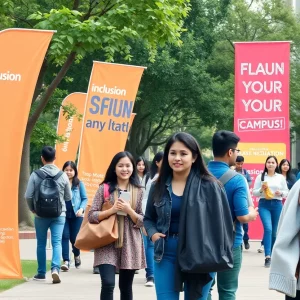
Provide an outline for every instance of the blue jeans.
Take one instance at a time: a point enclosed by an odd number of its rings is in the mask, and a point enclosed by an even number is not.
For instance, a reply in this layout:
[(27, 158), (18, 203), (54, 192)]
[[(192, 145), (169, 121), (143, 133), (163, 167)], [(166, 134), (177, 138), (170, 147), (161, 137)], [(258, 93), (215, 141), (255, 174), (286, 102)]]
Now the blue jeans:
[[(176, 261), (177, 252), (178, 238), (171, 238), (171, 237), (166, 240), (165, 245), (164, 254), (162, 260), (158, 263), (154, 262), (154, 269), (155, 285), (157, 300), (179, 300), (179, 292), (175, 292), (175, 282), (174, 278)], [(197, 300), (206, 300), (213, 280), (212, 280), (202, 288), (202, 297)], [(189, 300), (189, 296), (185, 284), (185, 289), (184, 294), (185, 300)], [(209, 273), (213, 279), (215, 277), (215, 273)]]
[(46, 274), (46, 255), (47, 233), (50, 227), (51, 236), (52, 252), (52, 257), (51, 270), (55, 269), (60, 270), (60, 260), (62, 249), (62, 235), (65, 222), (65, 216), (61, 216), (56, 218), (45, 218), (35, 217), (34, 223), (35, 223), (36, 234), (37, 242), (37, 252), (38, 270), (38, 274)]
[(265, 253), (265, 256), (270, 256), (274, 243), (275, 243), (278, 225), (279, 220), (282, 209), (282, 201), (280, 200), (272, 200), (260, 199), (259, 202), (259, 214), (263, 225), (264, 231), (263, 241)]
[(69, 242), (71, 242), (72, 246), (72, 251), (75, 257), (76, 257), (80, 255), (80, 250), (74, 246), (76, 239), (76, 238), (82, 223), (83, 219), (82, 217), (75, 217), (73, 218), (66, 218), (66, 220), (63, 231), (62, 240), (62, 253), (63, 261), (70, 261), (69, 252)]
[(146, 278), (152, 277), (153, 279), (154, 275), (154, 245), (153, 243), (148, 236), (143, 235), (144, 244), (146, 257), (147, 268), (145, 269), (146, 271)]

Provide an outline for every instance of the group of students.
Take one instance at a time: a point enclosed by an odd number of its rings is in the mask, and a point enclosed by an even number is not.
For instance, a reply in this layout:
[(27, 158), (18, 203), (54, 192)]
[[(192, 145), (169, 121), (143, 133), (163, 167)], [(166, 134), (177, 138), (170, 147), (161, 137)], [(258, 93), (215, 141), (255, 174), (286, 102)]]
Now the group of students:
[[(94, 250), (94, 266), (99, 269), (101, 280), (100, 300), (112, 300), (115, 286), (115, 273), (119, 270), (119, 287), (122, 300), (133, 300), (132, 287), (135, 271), (146, 268), (146, 286), (155, 286), (157, 300), (179, 300), (180, 291), (184, 291), (186, 300), (200, 300), (211, 299), (211, 289), (216, 277), (220, 300), (234, 300), (238, 285), (238, 279), (242, 261), (243, 232), (242, 225), (255, 220), (258, 215), (258, 209), (253, 206), (246, 179), (238, 172), (234, 172), (229, 168), (235, 165), (240, 151), (238, 148), (239, 138), (235, 133), (223, 130), (215, 133), (212, 139), (213, 160), (206, 166), (199, 145), (194, 137), (187, 133), (179, 132), (170, 137), (163, 152), (156, 153), (149, 174), (146, 162), (140, 157), (136, 162), (128, 151), (118, 152), (113, 158), (94, 198), (88, 216), (89, 222), (97, 224), (113, 214), (117, 214), (119, 229), (119, 237), (116, 242)], [(68, 161), (63, 168), (65, 174), (60, 177), (61, 195), (63, 210), (61, 217), (46, 220), (36, 216), (38, 272), (34, 279), (45, 280), (46, 262), (45, 248), (48, 228), (51, 229), (53, 253), (51, 268), (53, 283), (60, 282), (59, 269), (67, 270), (69, 266), (69, 239), (73, 247), (75, 266), (80, 266), (80, 253), (74, 244), (87, 201), (83, 183), (79, 181), (75, 164)], [(275, 157), (268, 157), (262, 177), (258, 175), (254, 187), (254, 194), (260, 196), (259, 210), (261, 215), (265, 216), (265, 230), (264, 239), (266, 255), (265, 263), (270, 262), (271, 248), (275, 240), (273, 216), (277, 219), (281, 199), (287, 195), (288, 189), (284, 176), (276, 172), (278, 164)], [(60, 170), (54, 165), (55, 151), (52, 147), (44, 147), (42, 153), (43, 170), (54, 175)], [(34, 201), (34, 186), (37, 179), (36, 174), (32, 173), (25, 196), (31, 211), (35, 214)], [(213, 265), (204, 267), (203, 259), (220, 252), (220, 244), (224, 247), (222, 251), (223, 261)], [(274, 194), (274, 198), (266, 200), (266, 185)], [(102, 206), (108, 200), (113, 206), (109, 209), (102, 212)], [(130, 202), (122, 199), (122, 192), (130, 192)], [(105, 185), (109, 186), (109, 198), (104, 196)], [(60, 265), (61, 252), (64, 264)], [(266, 230), (271, 223), (271, 232)], [(56, 229), (58, 222), (60, 227)], [(62, 236), (65, 241), (61, 242)]]
[[(282, 159), (279, 164), (276, 156), (269, 156), (266, 160), (264, 169), (261, 175), (257, 176), (252, 190), (253, 196), (259, 197), (259, 213), (263, 225), (264, 233), (263, 238), (261, 243), (262, 247), (257, 251), (260, 253), (264, 251), (265, 253), (265, 267), (270, 267), (271, 263), (271, 253), (276, 239), (276, 235), (280, 216), (282, 211), (282, 207), (290, 189), (292, 188), (296, 181), (296, 176), (293, 174), (290, 162), (286, 159)], [(251, 182), (252, 184), (251, 178), (247, 170), (243, 168), (244, 159), (242, 156), (238, 156), (236, 161), (235, 170), (243, 175), (247, 181), (250, 188)], [(248, 230), (248, 224), (243, 224), (244, 234), (244, 245), (245, 249), (250, 249)], [(265, 190), (268, 188), (272, 195), (267, 200)]]

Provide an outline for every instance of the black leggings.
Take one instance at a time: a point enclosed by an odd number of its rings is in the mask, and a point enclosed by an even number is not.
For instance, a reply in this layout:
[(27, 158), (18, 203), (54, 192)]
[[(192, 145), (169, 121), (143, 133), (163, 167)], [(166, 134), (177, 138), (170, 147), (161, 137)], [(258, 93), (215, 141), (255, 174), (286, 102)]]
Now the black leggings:
[(288, 300), (296, 300), (294, 299), (299, 300), (300, 300), (300, 291), (297, 290), (296, 297), (297, 298), (293, 298), (288, 296), (287, 295), (285, 299)]
[[(101, 279), (101, 285), (102, 283), (101, 289), (100, 300), (113, 300), (113, 296), (115, 285), (115, 275), (116, 267), (108, 264), (104, 264), (99, 266), (100, 275)], [(132, 300), (133, 298), (132, 287), (135, 271), (136, 270), (119, 269), (119, 287), (121, 295), (121, 300)]]

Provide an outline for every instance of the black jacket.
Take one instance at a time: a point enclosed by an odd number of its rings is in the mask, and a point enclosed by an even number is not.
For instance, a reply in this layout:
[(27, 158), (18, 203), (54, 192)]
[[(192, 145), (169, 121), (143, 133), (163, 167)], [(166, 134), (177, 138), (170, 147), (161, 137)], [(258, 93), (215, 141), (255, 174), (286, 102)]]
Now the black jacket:
[(177, 270), (175, 276), (175, 286), (177, 291), (182, 291), (183, 282), (188, 282), (190, 300), (198, 299), (201, 295), (202, 287), (212, 279), (208, 273), (222, 271), (233, 267), (233, 256), (232, 252), (233, 238), (233, 226), (231, 214), (225, 190), (217, 180), (211, 180), (203, 179), (197, 174), (191, 171), (187, 181), (183, 196), (183, 200), (181, 205), (179, 229), (179, 237), (177, 253)]

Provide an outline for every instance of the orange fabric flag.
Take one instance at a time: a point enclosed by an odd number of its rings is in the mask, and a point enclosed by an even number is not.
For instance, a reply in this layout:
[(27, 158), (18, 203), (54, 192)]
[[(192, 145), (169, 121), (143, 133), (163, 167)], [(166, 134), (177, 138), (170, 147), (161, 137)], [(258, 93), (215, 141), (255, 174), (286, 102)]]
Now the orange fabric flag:
[(0, 177), (1, 192), (0, 205), (2, 212), (0, 220), (0, 279), (9, 278), (22, 278), (22, 272), (20, 264), (18, 227), (18, 190), (20, 167), (23, 144), (26, 126), (33, 95), (40, 69), (50, 42), (54, 32), (52, 31), (17, 29), (9, 29), (0, 32), (0, 94), (1, 104), (0, 135), (3, 142), (1, 150), (0, 161), (1, 168)]
[[(57, 128), (57, 135), (63, 135), (67, 140), (64, 142), (56, 145), (56, 157), (55, 164), (61, 169), (66, 161), (75, 161), (76, 159), (79, 146), (80, 139), (82, 126), (82, 120), (79, 121), (77, 117), (75, 116), (70, 117), (68, 121), (63, 114), (63, 108), (61, 107), (60, 109)], [(86, 101), (86, 93), (72, 93), (65, 98), (62, 103), (62, 107), (66, 105), (71, 104), (77, 109), (77, 114), (84, 114), (84, 110)]]
[(135, 66), (97, 62), (94, 62), (89, 85), (80, 150), (78, 167), (79, 177), (85, 184), (89, 201), (91, 202), (99, 186), (113, 157), (116, 153), (124, 150), (126, 141), (132, 120), (132, 112), (138, 88), (144, 68)]

